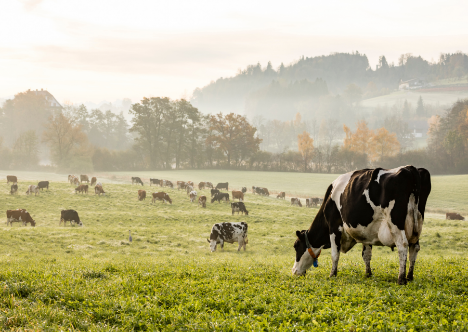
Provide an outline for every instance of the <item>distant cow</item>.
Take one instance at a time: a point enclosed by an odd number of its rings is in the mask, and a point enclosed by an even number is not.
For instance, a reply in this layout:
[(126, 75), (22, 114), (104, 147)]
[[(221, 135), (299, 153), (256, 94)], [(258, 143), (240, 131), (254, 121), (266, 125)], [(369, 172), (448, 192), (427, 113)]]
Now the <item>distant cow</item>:
[(35, 220), (33, 220), (29, 213), (29, 212), (24, 209), (19, 209), (15, 210), (7, 210), (7, 226), (10, 225), (11, 227), (13, 222), (22, 222), (24, 226), (27, 226), (27, 223), (30, 223), (33, 228), (36, 224)]
[(88, 185), (79, 185), (79, 186), (75, 188), (75, 193), (88, 193)]
[(203, 208), (206, 208), (206, 203), (207, 199), (206, 196), (200, 196), (198, 200), (198, 205), (202, 205)]
[(302, 206), (301, 202), (299, 198), (291, 198), (291, 205), (296, 205), (300, 207), (302, 207)]
[(146, 199), (146, 191), (144, 190), (138, 190), (138, 200), (141, 201)]
[(61, 213), (61, 218), (59, 223), (59, 227), (63, 221), (64, 226), (65, 226), (67, 221), (71, 223), (69, 224), (72, 225), (72, 223), (75, 223), (79, 225), (79, 226), (83, 226), (82, 222), (79, 217), (77, 211), (73, 210), (62, 210)]
[(252, 193), (255, 194), (256, 194), (257, 190), (256, 191), (257, 187), (256, 186), (252, 186)]
[(12, 175), (8, 175), (7, 178), (7, 184), (11, 183), (9, 182), (15, 183), (19, 182), (17, 181), (17, 177)]
[(74, 175), (68, 175), (68, 182), (70, 182), (71, 184), (71, 182), (74, 177)]
[(81, 184), (83, 182), (87, 182), (89, 185), (89, 179), (87, 175), (80, 175), (80, 180)]
[(150, 178), (150, 187), (152, 184), (159, 185), (160, 185), (160, 180), (158, 179), (154, 179)]
[(45, 187), (48, 191), (49, 187), (49, 181), (40, 181), (37, 186), (39, 189), (43, 190)]
[(226, 202), (229, 201), (229, 193), (218, 193), (212, 198), (211, 203), (213, 203), (217, 200), (219, 204), (222, 201)]
[(200, 182), (198, 185), (199, 190), (205, 189), (206, 185), (206, 183), (204, 182)]
[(269, 192), (267, 188), (257, 187), (255, 187), (256, 193), (263, 196), (269, 196)]
[(194, 189), (193, 186), (189, 185), (188, 184), (186, 188), (187, 194), (188, 195), (189, 195), (191, 191), (195, 190)]
[(233, 202), (235, 203), (231, 203), (232, 213), (233, 216), (236, 211), (239, 215), (239, 212), (242, 212), (242, 214), (248, 215), (248, 211), (247, 211), (244, 203), (242, 202)]
[(91, 182), (90, 186), (91, 185), (92, 186), (96, 184), (97, 180), (97, 178), (96, 177), (92, 177)]
[(98, 196), (102, 195), (100, 194), (105, 195), (105, 191), (104, 191), (102, 186), (101, 184), (97, 184), (94, 189), (95, 189), (95, 194), (100, 195)]
[(197, 192), (195, 191), (191, 191), (189, 195), (190, 199), (191, 202), (193, 203), (197, 197)]
[(177, 181), (177, 186), (178, 190), (182, 189), (186, 189), (186, 188), (188, 184), (186, 182), (182, 181)]
[(211, 231), (210, 238), (206, 240), (210, 243), (210, 248), (211, 252), (217, 251), (216, 250), (218, 242), (221, 246), (221, 250), (223, 250), (225, 242), (230, 243), (238, 242), (239, 246), (238, 251), (243, 247), (245, 252), (246, 248), (246, 244), (248, 244), (248, 239), (247, 235), (248, 227), (247, 223), (243, 222), (224, 222), (222, 223), (214, 224)]
[(211, 197), (212, 197), (218, 193), (220, 193), (220, 191), (216, 189), (211, 189)]
[(244, 196), (243, 192), (239, 191), (237, 191), (233, 190), (232, 192), (232, 196), (233, 200), (235, 199), (239, 199), (239, 201), (243, 201), (244, 200)]
[(318, 206), (318, 205), (320, 202), (320, 198), (314, 197), (315, 198), (310, 198), (306, 199), (306, 207)]
[(152, 193), (152, 198), (153, 196), (152, 203), (155, 203), (156, 200), (161, 200), (164, 204), (166, 201), (169, 202), (171, 205), (172, 203), (172, 201), (167, 193), (163, 192), (154, 192), (156, 193)]
[(285, 197), (285, 192), (281, 192), (277, 195), (277, 199), (283, 199), (284, 201)]
[(213, 189), (213, 184), (210, 182), (205, 182), (207, 188)]
[(190, 181), (187, 181), (187, 184), (193, 187), (194, 187), (194, 182)]
[(446, 220), (465, 220), (465, 218), (459, 214), (457, 213), (446, 213)]
[(215, 189), (224, 189), (228, 190), (228, 182), (224, 183), (218, 183)]
[(139, 178), (141, 177), (133, 177), (131, 178), (132, 180), (132, 186), (135, 182), (137, 184), (141, 184), (142, 186), (144, 185), (141, 179)]
[(28, 190), (26, 192), (27, 195), (34, 193), (35, 195), (39, 194), (39, 188), (37, 186), (33, 185), (29, 185), (28, 188)]
[(166, 180), (166, 186), (172, 188), (174, 187), (172, 182), (168, 180)]
[(243, 192), (241, 193), (246, 193), (247, 192), (247, 188), (246, 187), (242, 187), (241, 191)]
[(71, 184), (78, 185), (76, 186), (80, 185), (80, 182), (78, 178), (76, 177), (73, 178), (73, 183)]
[(16, 193), (18, 190), (18, 186), (15, 182), (15, 184), (11, 185), (11, 189), (10, 194), (12, 194), (12, 195)]

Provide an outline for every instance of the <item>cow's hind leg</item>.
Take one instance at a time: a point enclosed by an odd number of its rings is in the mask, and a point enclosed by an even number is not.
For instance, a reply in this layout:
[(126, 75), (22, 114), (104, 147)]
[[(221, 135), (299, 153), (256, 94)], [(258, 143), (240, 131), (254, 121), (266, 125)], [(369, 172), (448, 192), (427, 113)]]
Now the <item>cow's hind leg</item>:
[(337, 275), (337, 271), (338, 263), (340, 257), (341, 243), (341, 235), (342, 235), (340, 231), (338, 231), (335, 233), (330, 234), (331, 249), (332, 263), (332, 269), (330, 273), (330, 277), (333, 277)]
[(365, 263), (366, 269), (366, 274), (368, 277), (372, 276), (372, 273), (370, 263), (372, 256), (372, 245), (367, 245), (363, 244), (362, 255), (363, 259)]
[(409, 247), (409, 255), (410, 265), (409, 270), (407, 276), (407, 280), (412, 281), (413, 279), (413, 275), (414, 267), (417, 257), (417, 255), (420, 249), (419, 241), (414, 244), (410, 244)]

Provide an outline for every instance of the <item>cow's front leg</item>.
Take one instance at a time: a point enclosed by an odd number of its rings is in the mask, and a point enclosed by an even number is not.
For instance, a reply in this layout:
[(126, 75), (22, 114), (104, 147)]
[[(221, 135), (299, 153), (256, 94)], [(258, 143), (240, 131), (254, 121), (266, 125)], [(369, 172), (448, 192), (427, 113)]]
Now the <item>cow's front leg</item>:
[(420, 249), (419, 241), (418, 241), (414, 244), (410, 244), (409, 247), (409, 255), (410, 265), (409, 270), (407, 276), (407, 280), (412, 281), (413, 279), (413, 275), (414, 267), (417, 257), (417, 255)]
[(330, 273), (330, 277), (336, 276), (337, 274), (338, 261), (339, 261), (341, 246), (341, 238), (342, 234), (341, 232), (337, 230), (337, 231), (331, 234), (330, 235), (331, 248), (332, 264), (332, 269)]
[(224, 248), (224, 242), (222, 239), (220, 242), (220, 247), (222, 251)]
[(372, 256), (372, 245), (367, 245), (363, 244), (362, 255), (363, 259), (365, 263), (366, 269), (366, 274), (368, 277), (372, 276), (372, 273), (370, 263)]
[(239, 238), (238, 242), (239, 246), (238, 245), (238, 250), (239, 252), (244, 244), (244, 242), (243, 238)]

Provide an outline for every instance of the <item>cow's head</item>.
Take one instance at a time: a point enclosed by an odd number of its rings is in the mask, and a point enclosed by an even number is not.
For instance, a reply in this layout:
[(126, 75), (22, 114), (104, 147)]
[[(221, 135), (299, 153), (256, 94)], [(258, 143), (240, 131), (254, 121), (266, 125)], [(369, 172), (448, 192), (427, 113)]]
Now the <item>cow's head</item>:
[(34, 227), (36, 226), (36, 224), (35, 220), (31, 219), (30, 222), (31, 226)]
[(170, 196), (166, 194), (164, 198), (164, 199), (170, 203), (171, 205), (172, 203), (172, 201), (170, 197), (168, 197)]
[[(313, 265), (315, 260), (309, 252), (307, 247), (306, 240), (306, 231), (304, 230), (302, 231), (296, 231), (297, 238), (294, 244), (294, 248), (296, 253), (295, 261), (294, 265), (292, 269), (292, 274), (295, 275), (304, 276), (309, 268)], [(317, 257), (320, 253), (323, 246), (319, 248), (311, 248), (312, 253)]]

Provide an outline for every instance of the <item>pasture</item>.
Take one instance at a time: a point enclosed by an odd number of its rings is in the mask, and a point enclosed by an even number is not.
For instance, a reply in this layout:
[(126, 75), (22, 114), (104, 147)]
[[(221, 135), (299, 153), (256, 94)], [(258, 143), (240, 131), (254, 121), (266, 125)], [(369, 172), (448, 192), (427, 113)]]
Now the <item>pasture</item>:
[[(385, 247), (374, 247), (372, 263), (374, 276), (366, 279), (360, 244), (340, 258), (338, 278), (328, 279), (331, 265), (330, 250), (325, 250), (320, 257), (319, 266), (300, 278), (291, 276), (294, 254), (295, 231), (308, 228), (317, 210), (289, 206), (289, 202), (247, 193), (245, 201), (250, 216), (232, 215), (229, 204), (208, 203), (206, 210), (190, 202), (184, 190), (148, 186), (148, 177), (176, 180), (227, 182), (234, 188), (256, 185), (301, 196), (321, 196), (336, 175), (215, 171), (180, 171), (97, 174), (108, 195), (99, 197), (91, 190), (89, 194), (74, 194), (74, 187), (66, 183), (66, 175), (0, 171), (0, 180), (12, 173), (19, 177), (19, 195), (10, 196), (4, 179), (0, 187), (0, 237), (0, 285), (3, 289), (0, 300), (0, 329), (5, 330), (169, 330), (283, 331), (302, 330), (391, 331), (468, 330), (468, 292), (466, 254), (468, 247), (467, 225), (465, 221), (445, 221), (440, 214), (428, 213), (425, 221), (414, 281), (405, 286), (397, 286), (398, 254)], [(450, 177), (433, 177), (428, 207), (432, 211), (465, 211), (467, 175)], [(247, 251), (237, 252), (237, 244), (226, 244), (224, 251), (210, 252), (207, 240), (212, 224), (225, 221), (246, 221), (249, 225)], [(20, 226), (6, 227), (6, 209), (26, 208), (38, 224), (36, 228)], [(85, 227), (59, 226), (61, 209), (76, 209)], [(51, 180), (50, 191), (45, 190), (37, 196), (25, 196), (27, 184), (37, 184), (37, 180)], [(174, 204), (151, 203), (150, 191), (166, 191)], [(130, 185), (130, 176), (141, 176), (145, 183), (145, 187)], [(145, 201), (137, 201), (137, 189), (146, 189), (148, 194)], [(133, 242), (128, 242), (128, 230), (132, 230)], [(202, 194), (209, 196), (209, 190), (202, 190)]]

